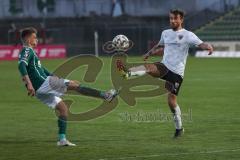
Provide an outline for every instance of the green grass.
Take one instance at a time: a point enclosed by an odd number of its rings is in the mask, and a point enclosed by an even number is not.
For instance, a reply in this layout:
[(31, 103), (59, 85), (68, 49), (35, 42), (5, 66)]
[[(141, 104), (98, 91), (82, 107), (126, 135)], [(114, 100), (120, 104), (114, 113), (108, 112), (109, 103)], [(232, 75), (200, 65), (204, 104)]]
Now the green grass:
[[(166, 96), (164, 95), (148, 99), (138, 99), (136, 107), (130, 107), (119, 98), (120, 102), (116, 109), (104, 116), (96, 119), (84, 122), (71, 122), (68, 126), (68, 136), (71, 141), (75, 142), (78, 146), (74, 148), (60, 148), (56, 147), (57, 131), (56, 122), (56, 118), (53, 111), (34, 98), (28, 97), (25, 89), (22, 84), (17, 68), (17, 62), (0, 62), (1, 83), (0, 88), (0, 160), (18, 159), (20, 160), (37, 159), (85, 159), (90, 160), (111, 159), (140, 159), (157, 160), (162, 159), (169, 160), (174, 159), (221, 160), (232, 159), (240, 159), (240, 98), (239, 94), (240, 84), (240, 59), (203, 59), (189, 58), (185, 73), (185, 77), (178, 100), (183, 113), (187, 113), (190, 107), (192, 110), (192, 121), (185, 121), (184, 126), (186, 131), (184, 136), (180, 139), (176, 140), (171, 139), (174, 131), (174, 126), (172, 121), (157, 122), (159, 121), (147, 122), (123, 121), (119, 115), (126, 112), (130, 113), (145, 112), (147, 113), (160, 111), (164, 113), (170, 113), (166, 101)], [(95, 83), (88, 83), (92, 86), (103, 89), (107, 89), (112, 87), (110, 80), (110, 59), (104, 57), (104, 67)], [(98, 105), (101, 101), (82, 97), (71, 97), (79, 104), (71, 111), (76, 112), (89, 110), (90, 108)], [(60, 60), (46, 60), (41, 63), (51, 70), (55, 68), (64, 61)], [(71, 74), (70, 78), (81, 80), (84, 72), (84, 67)], [(135, 57), (131, 59), (132, 63), (141, 58)], [(153, 57), (152, 61), (157, 60)]]

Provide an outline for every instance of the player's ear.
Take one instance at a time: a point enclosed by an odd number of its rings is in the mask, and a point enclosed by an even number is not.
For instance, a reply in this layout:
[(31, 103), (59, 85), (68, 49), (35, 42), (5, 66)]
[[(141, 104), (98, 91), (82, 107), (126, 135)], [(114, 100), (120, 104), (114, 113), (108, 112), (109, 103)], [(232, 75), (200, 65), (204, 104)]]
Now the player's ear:
[(180, 16), (180, 19), (183, 24), (184, 21), (184, 17)]

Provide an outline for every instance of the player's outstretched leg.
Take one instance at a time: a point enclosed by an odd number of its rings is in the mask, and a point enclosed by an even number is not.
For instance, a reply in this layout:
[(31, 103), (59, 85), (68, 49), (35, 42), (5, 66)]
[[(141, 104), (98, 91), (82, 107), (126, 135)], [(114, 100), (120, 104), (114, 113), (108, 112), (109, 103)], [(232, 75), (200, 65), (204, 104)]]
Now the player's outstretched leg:
[(67, 121), (68, 113), (68, 109), (64, 102), (62, 101), (61, 101), (57, 104), (56, 109), (59, 113), (58, 121), (58, 125), (59, 131), (58, 130), (59, 137), (59, 141), (57, 142), (57, 146), (76, 146), (76, 145), (67, 140), (66, 135)]
[(137, 66), (127, 69), (121, 60), (117, 60), (116, 65), (117, 68), (122, 76), (123, 77), (127, 79), (128, 78), (132, 76), (142, 76), (146, 74), (148, 74), (154, 77), (160, 77), (160, 73), (156, 65), (154, 64), (146, 64), (138, 66)]
[(175, 126), (176, 128), (174, 136), (174, 138), (177, 138), (181, 136), (184, 132), (184, 128), (182, 127), (181, 112), (179, 105), (177, 103), (177, 96), (171, 93), (169, 93), (168, 96), (168, 103), (171, 110), (173, 114)]
[(116, 89), (111, 89), (107, 91), (102, 91), (92, 88), (82, 85), (77, 81), (69, 81), (67, 85), (68, 86), (67, 89), (70, 90), (74, 90), (81, 94), (86, 96), (90, 96), (100, 98), (105, 100), (109, 102), (110, 102), (117, 96), (119, 91), (115, 90)]

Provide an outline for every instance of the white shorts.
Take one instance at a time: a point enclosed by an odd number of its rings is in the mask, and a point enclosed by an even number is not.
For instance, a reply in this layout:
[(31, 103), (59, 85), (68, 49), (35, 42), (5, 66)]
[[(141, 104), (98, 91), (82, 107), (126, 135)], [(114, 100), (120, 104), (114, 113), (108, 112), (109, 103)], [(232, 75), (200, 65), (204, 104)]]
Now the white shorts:
[(56, 77), (57, 76), (48, 76), (44, 82), (36, 92), (36, 97), (42, 102), (48, 106), (53, 109), (55, 109), (56, 105), (60, 102), (63, 100), (60, 98), (67, 90), (67, 84), (65, 83), (69, 82), (69, 80)]

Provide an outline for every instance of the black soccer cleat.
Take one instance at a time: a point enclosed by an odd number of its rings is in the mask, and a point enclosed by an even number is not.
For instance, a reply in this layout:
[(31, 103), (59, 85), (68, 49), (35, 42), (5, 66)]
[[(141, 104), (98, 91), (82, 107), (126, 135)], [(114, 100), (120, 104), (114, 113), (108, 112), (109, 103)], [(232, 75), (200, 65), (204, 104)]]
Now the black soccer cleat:
[(180, 129), (176, 129), (175, 133), (173, 138), (177, 138), (181, 137), (184, 133), (184, 128)]

